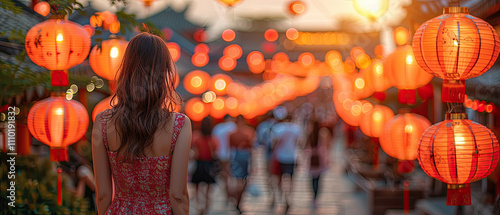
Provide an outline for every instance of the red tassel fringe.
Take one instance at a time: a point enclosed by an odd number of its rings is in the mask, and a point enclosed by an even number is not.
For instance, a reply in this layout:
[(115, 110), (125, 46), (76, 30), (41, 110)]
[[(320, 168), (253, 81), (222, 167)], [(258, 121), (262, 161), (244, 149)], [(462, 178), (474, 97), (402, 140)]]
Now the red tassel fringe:
[(398, 99), (399, 103), (404, 104), (408, 104), (413, 105), (411, 104), (416, 104), (417, 100), (416, 99), (416, 90), (414, 89), (408, 90), (400, 89), (398, 95)]
[(397, 170), (399, 174), (404, 174), (413, 172), (414, 168), (415, 168), (415, 164), (414, 160), (398, 160)]
[(52, 71), (51, 72), (51, 85), (57, 87), (68, 86), (69, 84), (68, 70), (54, 70)]
[(382, 102), (383, 101), (385, 100), (387, 96), (386, 97), (386, 92), (384, 91), (382, 92), (375, 92), (373, 95), (374, 98)]
[(62, 169), (59, 167), (57, 171), (58, 172), (57, 187), (57, 202), (60, 207), (62, 204), (62, 181), (61, 177)]
[(67, 149), (65, 148), (51, 148), (50, 153), (51, 162), (52, 161), (58, 162), (61, 161), (68, 161), (68, 156)]
[(449, 80), (445, 79), (444, 81), (443, 79), (442, 96), (442, 102), (455, 103), (464, 103), (465, 97), (465, 81), (463, 80)]
[(453, 206), (462, 205), (470, 205), (471, 203), (471, 191), (470, 184), (448, 184), (447, 195), (447, 205)]

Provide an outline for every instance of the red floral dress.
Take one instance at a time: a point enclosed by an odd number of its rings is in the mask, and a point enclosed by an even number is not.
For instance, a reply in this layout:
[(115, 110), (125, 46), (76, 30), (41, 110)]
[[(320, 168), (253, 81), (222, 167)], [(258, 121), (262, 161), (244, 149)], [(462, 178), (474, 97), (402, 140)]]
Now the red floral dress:
[(169, 195), (172, 155), (177, 138), (184, 124), (185, 115), (180, 113), (176, 113), (172, 137), (170, 153), (168, 156), (152, 157), (141, 157), (132, 162), (119, 162), (121, 155), (109, 150), (107, 141), (106, 120), (107, 117), (102, 117), (105, 113), (101, 115), (103, 141), (106, 147), (114, 184), (114, 199), (105, 214), (163, 214), (172, 215), (171, 204)]

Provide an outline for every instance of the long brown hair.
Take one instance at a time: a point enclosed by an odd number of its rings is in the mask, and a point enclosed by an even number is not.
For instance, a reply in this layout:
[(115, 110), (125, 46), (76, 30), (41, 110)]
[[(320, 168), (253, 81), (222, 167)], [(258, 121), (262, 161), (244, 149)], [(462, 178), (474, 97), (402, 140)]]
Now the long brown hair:
[(169, 118), (177, 105), (181, 103), (181, 99), (179, 95), (175, 90), (176, 74), (176, 68), (165, 42), (159, 37), (155, 35), (147, 33), (142, 33), (132, 38), (126, 49), (120, 69), (117, 75), (116, 92), (112, 99), (111, 104), (116, 101), (116, 105), (113, 106), (112, 111), (111, 118), (115, 118), (115, 126), (121, 141), (120, 147), (116, 150), (124, 155), (124, 161), (130, 161), (134, 158), (146, 156), (145, 149), (153, 143), (154, 135), (158, 128), (168, 121)]

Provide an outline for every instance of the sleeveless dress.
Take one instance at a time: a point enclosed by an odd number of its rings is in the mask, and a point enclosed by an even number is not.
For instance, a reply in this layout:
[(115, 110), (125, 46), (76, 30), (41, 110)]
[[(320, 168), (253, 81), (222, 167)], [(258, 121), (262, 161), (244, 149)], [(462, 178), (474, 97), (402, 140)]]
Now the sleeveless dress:
[(172, 137), (170, 152), (169, 156), (149, 157), (136, 158), (133, 162), (120, 162), (121, 155), (109, 150), (107, 139), (107, 135), (106, 126), (107, 120), (103, 113), (101, 116), (103, 141), (106, 148), (110, 165), (112, 176), (114, 183), (114, 197), (111, 204), (105, 214), (164, 214), (171, 215), (170, 188), (170, 181), (172, 158), (174, 147), (178, 136), (184, 124), (185, 115), (180, 113), (176, 113)]

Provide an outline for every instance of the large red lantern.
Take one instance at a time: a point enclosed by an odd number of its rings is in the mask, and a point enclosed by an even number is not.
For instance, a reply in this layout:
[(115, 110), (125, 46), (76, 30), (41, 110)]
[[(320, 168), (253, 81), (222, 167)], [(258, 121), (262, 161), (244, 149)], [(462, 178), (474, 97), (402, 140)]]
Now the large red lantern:
[(209, 89), (215, 93), (217, 95), (221, 96), (226, 94), (227, 86), (231, 83), (233, 82), (231, 77), (227, 76), (229, 75), (221, 74), (217, 74), (212, 77), (210, 82)]
[(84, 106), (79, 102), (72, 100), (67, 100), (63, 95), (60, 96), (54, 95), (47, 99), (37, 102), (29, 111), (27, 122), (30, 133), (39, 141), (48, 145), (51, 147), (51, 151), (50, 155), (52, 161), (68, 161), (67, 146), (76, 142), (82, 138), (85, 133), (86, 133), (89, 121), (87, 112)]
[(447, 201), (447, 205), (471, 205), (470, 183), (481, 179), (487, 176), (494, 171), (499, 160), (499, 147), (497, 138), (489, 129), (482, 125), (467, 119), (467, 114), (463, 113), (452, 113), (446, 115), (446, 120), (431, 126), (423, 135), (418, 150), (418, 156), (419, 162), (423, 170), (430, 176), (448, 184)]
[(185, 112), (186, 114), (191, 120), (196, 121), (202, 121), (210, 112), (210, 108), (211, 107), (206, 104), (200, 99), (195, 97), (196, 98), (192, 98), (186, 102), (185, 107)]
[(390, 156), (402, 160), (413, 160), (417, 158), (418, 148), (420, 141), (420, 139), (425, 130), (431, 126), (430, 121), (424, 117), (420, 115), (412, 113), (406, 113), (404, 114), (398, 114), (384, 126), (380, 138), (380, 144), (383, 150)]
[(465, 79), (476, 77), (487, 71), (495, 62), (500, 51), (500, 41), (495, 29), (489, 24), (483, 20), (468, 14), (468, 8), (462, 7), (449, 7), (444, 9), (444, 14), (428, 21), (421, 25), (414, 37), (413, 44), (416, 60), (423, 69), (439, 78), (444, 79), (443, 84), (442, 101), (446, 102), (461, 103), (464, 101), (465, 89)]
[(90, 50), (90, 36), (82, 26), (76, 23), (53, 16), (49, 19), (34, 26), (27, 32), (25, 40), (25, 45), (27, 53), (30, 58), (34, 63), (51, 71), (51, 78), (52, 86), (68, 86), (69, 82), (67, 69), (77, 65), (85, 60)]
[(116, 79), (116, 76), (121, 65), (124, 54), (128, 44), (128, 41), (111, 35), (110, 39), (103, 41), (100, 48), (96, 45), (92, 50), (89, 56), (89, 63), (94, 72), (101, 77), (108, 80), (113, 81)]
[(384, 64), (384, 71), (389, 73), (389, 77), (393, 86), (399, 89), (399, 99), (400, 103), (408, 103), (412, 104), (416, 103), (416, 89), (425, 85), (430, 82), (433, 76), (423, 70), (417, 63), (411, 46), (407, 45), (403, 45), (398, 47), (386, 60)]
[(357, 97), (358, 98), (362, 99), (366, 98), (370, 96), (374, 93), (374, 88), (373, 90), (372, 82), (369, 82), (366, 77), (366, 70), (363, 70), (363, 71), (359, 73), (354, 75), (352, 79), (352, 85), (353, 83), (352, 91)]
[(360, 122), (360, 128), (363, 133), (368, 136), (371, 137), (377, 138), (381, 136), (382, 132), (382, 130), (387, 123), (394, 117), (394, 112), (389, 108), (385, 106), (381, 105), (375, 105), (370, 112), (364, 114)]
[(370, 66), (364, 71), (364, 75), (366, 82), (367, 82), (371, 85), (375, 92), (383, 92), (390, 88), (391, 84), (390, 79), (388, 74), (384, 69), (383, 61), (379, 59), (373, 59), (371, 62)]
[(186, 75), (183, 82), (184, 84), (185, 89), (190, 93), (195, 94), (201, 94), (206, 91), (209, 85), (209, 83), (211, 79), (209, 74), (203, 71), (199, 70), (194, 70)]

